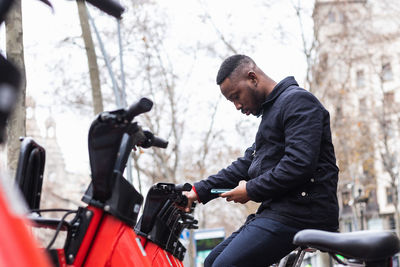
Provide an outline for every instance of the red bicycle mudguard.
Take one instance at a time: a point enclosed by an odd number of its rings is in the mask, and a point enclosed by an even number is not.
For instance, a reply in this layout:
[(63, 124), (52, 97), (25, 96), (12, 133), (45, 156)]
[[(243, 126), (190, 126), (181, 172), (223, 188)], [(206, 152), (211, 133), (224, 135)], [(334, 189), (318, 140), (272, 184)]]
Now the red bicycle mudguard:
[(0, 188), (0, 227), (1, 231), (0, 254), (0, 266), (9, 266), (28, 267), (32, 266), (51, 267), (50, 262), (43, 251), (39, 248), (38, 244), (28, 229), (29, 222), (24, 218), (16, 214), (10, 209), (11, 205), (7, 201), (3, 193), (3, 188)]

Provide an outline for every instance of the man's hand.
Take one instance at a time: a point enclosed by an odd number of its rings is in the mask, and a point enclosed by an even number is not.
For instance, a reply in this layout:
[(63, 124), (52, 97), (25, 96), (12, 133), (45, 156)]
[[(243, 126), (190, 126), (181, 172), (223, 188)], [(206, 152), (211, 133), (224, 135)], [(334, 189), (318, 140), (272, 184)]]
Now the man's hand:
[(198, 201), (197, 196), (197, 195), (193, 189), (192, 188), (190, 192), (187, 191), (181, 192), (187, 197), (188, 201), (187, 205), (184, 210), (186, 212), (190, 212), (190, 210), (194, 201)]
[(234, 201), (235, 203), (239, 203), (244, 204), (250, 200), (250, 199), (247, 194), (246, 185), (247, 181), (243, 180), (239, 182), (239, 185), (230, 191), (225, 193), (222, 193), (220, 196), (224, 198), (229, 202), (230, 201)]

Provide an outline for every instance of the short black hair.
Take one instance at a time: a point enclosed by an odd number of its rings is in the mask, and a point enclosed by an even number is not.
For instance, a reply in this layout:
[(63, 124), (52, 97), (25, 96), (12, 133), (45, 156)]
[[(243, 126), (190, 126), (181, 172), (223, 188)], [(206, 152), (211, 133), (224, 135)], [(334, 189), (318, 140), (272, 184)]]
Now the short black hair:
[(237, 54), (236, 54), (225, 59), (221, 65), (218, 72), (216, 79), (217, 86), (218, 85), (220, 85), (226, 78), (230, 76), (233, 71), (240, 65), (243, 63), (250, 63), (250, 62), (254, 63), (254, 61), (249, 57), (245, 55)]

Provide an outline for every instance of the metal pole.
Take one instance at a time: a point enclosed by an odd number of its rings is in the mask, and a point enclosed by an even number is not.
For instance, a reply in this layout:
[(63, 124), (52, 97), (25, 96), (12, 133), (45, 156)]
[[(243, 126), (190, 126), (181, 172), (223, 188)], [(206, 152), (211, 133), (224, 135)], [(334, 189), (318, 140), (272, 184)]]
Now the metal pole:
[(121, 21), (119, 20), (117, 20), (118, 32), (119, 50), (120, 63), (121, 79), (121, 93), (122, 99), (125, 105), (127, 105), (126, 97), (125, 84), (124, 63), (123, 65), (123, 49), (122, 42), (121, 25)]
[(104, 47), (104, 45), (93, 19), (89, 12), (87, 8), (88, 17), (91, 24), (95, 32), (97, 40), (98, 40), (100, 48), (104, 58), (112, 83), (113, 90), (115, 95), (117, 107), (122, 109), (123, 105), (117, 82), (115, 78), (115, 76), (112, 70), (110, 61)]
[[(119, 49), (120, 64), (121, 80), (121, 95), (124, 106), (127, 106), (126, 94), (125, 87), (125, 77), (124, 73), (123, 54), (122, 39), (121, 28), (121, 24), (120, 20), (117, 20), (118, 35)], [(131, 155), (130, 155), (127, 162), (127, 179), (132, 185), (133, 183), (132, 170), (132, 162)]]

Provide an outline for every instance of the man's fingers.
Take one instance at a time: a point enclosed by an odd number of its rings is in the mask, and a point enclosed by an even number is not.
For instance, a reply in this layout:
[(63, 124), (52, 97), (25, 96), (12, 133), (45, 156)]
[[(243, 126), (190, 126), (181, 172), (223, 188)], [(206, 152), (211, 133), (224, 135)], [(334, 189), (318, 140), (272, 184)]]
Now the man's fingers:
[(227, 198), (225, 197), (230, 197), (232, 193), (231, 192), (233, 191), (230, 191), (220, 194), (220, 197)]
[(184, 210), (186, 212), (190, 212), (191, 210), (192, 204), (197, 200), (197, 196), (195, 192), (193, 190), (189, 191), (190, 192), (184, 191), (183, 194), (187, 197), (188, 201), (187, 205)]
[(195, 202), (190, 198), (188, 198), (188, 202), (186, 207), (185, 208), (185, 212), (190, 212), (191, 207), (193, 202)]

